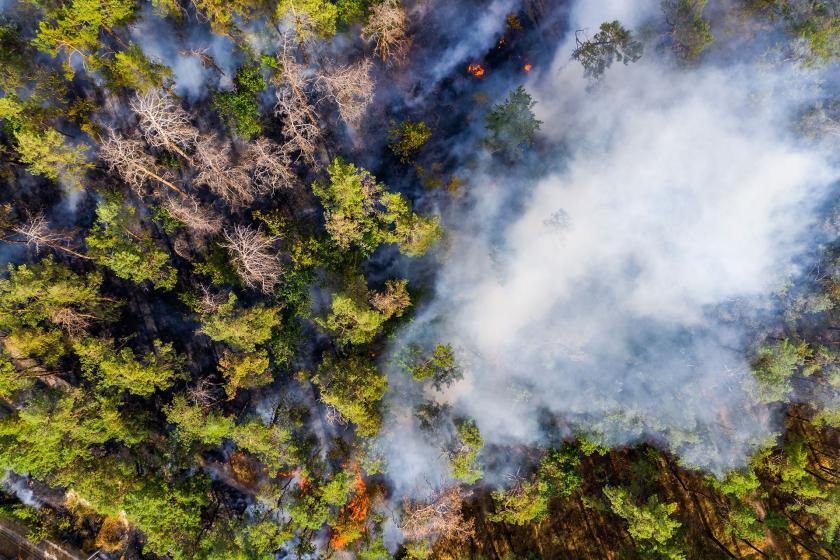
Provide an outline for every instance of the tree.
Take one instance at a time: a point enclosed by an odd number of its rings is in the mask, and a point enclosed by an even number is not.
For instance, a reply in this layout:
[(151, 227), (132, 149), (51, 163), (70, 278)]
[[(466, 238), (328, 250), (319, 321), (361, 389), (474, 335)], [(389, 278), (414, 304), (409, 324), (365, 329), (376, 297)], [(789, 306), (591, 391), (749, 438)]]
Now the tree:
[(472, 484), (476, 482), (483, 476), (483, 472), (477, 462), (478, 453), (484, 448), (484, 441), (474, 420), (470, 419), (459, 419), (455, 421), (456, 435), (453, 450), (449, 452), (450, 470), (453, 477), (467, 484)]
[(617, 21), (601, 23), (599, 32), (590, 40), (581, 41), (577, 32), (575, 37), (577, 46), (572, 54), (572, 58), (580, 62), (584, 69), (585, 75), (591, 78), (598, 78), (615, 62), (622, 62), (626, 65), (632, 62), (636, 62), (642, 55), (643, 47), (639, 41), (634, 40), (631, 32), (625, 28)]
[(102, 65), (102, 59), (95, 54), (102, 46), (99, 37), (101, 29), (113, 35), (112, 27), (128, 23), (133, 18), (136, 7), (135, 3), (129, 0), (72, 0), (68, 2), (56, 4), (46, 11), (45, 19), (40, 22), (38, 31), (33, 43), (39, 50), (54, 57), (63, 54), (67, 57), (64, 64), (65, 74), (72, 79), (74, 73), (70, 58), (76, 54), (87, 71), (96, 70)]
[(626, 488), (606, 486), (603, 491), (609, 501), (612, 511), (628, 523), (628, 532), (636, 541), (641, 552), (649, 554), (656, 554), (670, 560), (685, 560), (685, 555), (674, 542), (677, 529), (681, 526), (680, 522), (670, 517), (677, 509), (677, 503), (660, 503), (658, 496), (651, 496), (645, 505), (641, 506), (636, 505), (636, 501)]
[(194, 197), (190, 195), (180, 197), (167, 197), (164, 201), (164, 208), (169, 215), (183, 225), (196, 234), (203, 236), (210, 236), (218, 233), (222, 228), (222, 219), (215, 211), (203, 205)]
[(374, 82), (371, 75), (372, 65), (369, 59), (364, 59), (354, 64), (335, 67), (321, 75), (318, 79), (318, 83), (325, 92), (325, 97), (333, 102), (337, 108), (342, 119), (351, 126), (355, 126), (364, 115), (374, 96)]
[(281, 20), (285, 19), (291, 22), (299, 39), (303, 40), (310, 37), (328, 38), (335, 35), (338, 13), (336, 5), (326, 0), (282, 0), (276, 5), (275, 17)]
[(86, 146), (72, 145), (55, 129), (36, 122), (27, 107), (12, 95), (0, 99), (0, 120), (5, 122), (4, 130), (8, 132), (14, 141), (14, 148), (23, 164), (35, 175), (41, 175), (51, 180), (61, 180), (72, 188), (79, 187), (87, 169), (91, 167), (86, 158)]
[(173, 152), (190, 162), (190, 157), (184, 150), (192, 148), (198, 141), (199, 134), (197, 129), (192, 125), (188, 114), (170, 98), (164, 95), (158, 90), (150, 90), (144, 93), (140, 93), (131, 100), (130, 107), (138, 115), (140, 122), (140, 129), (145, 139), (152, 147), (165, 149)]
[(390, 140), (389, 147), (394, 154), (397, 155), (402, 163), (406, 163), (410, 161), (419, 148), (428, 141), (431, 136), (431, 130), (423, 121), (415, 122), (406, 120), (388, 131), (388, 136)]
[(462, 513), (462, 506), (466, 496), (461, 487), (456, 485), (442, 490), (432, 495), (428, 500), (411, 501), (407, 496), (403, 500), (403, 510), (400, 521), (399, 527), (404, 537), (410, 541), (417, 541), (440, 538), (447, 539), (466, 539), (474, 535), (474, 522), (470, 520), (465, 520)]
[[(789, 339), (785, 339), (778, 343), (760, 348), (753, 362), (753, 373), (758, 383), (757, 398), (763, 402), (783, 401), (787, 400), (792, 389), (791, 379), (813, 355), (812, 349), (804, 341), (793, 341)], [(810, 375), (811, 370), (804, 370), (805, 375)]]
[(130, 348), (115, 349), (110, 342), (93, 338), (86, 338), (75, 343), (74, 348), (81, 362), (83, 372), (104, 389), (114, 389), (145, 397), (150, 396), (157, 391), (168, 389), (176, 379), (185, 377), (184, 370), (186, 358), (177, 354), (170, 343), (165, 344), (155, 340), (153, 351), (145, 353), (139, 360)]
[(160, 89), (172, 77), (173, 73), (171, 69), (165, 65), (146, 56), (141, 47), (132, 43), (126, 50), (115, 53), (114, 59), (107, 67), (108, 80), (112, 89), (120, 87), (137, 90), (142, 93)]
[(171, 289), (176, 284), (177, 272), (169, 263), (169, 257), (145, 232), (135, 233), (134, 229), (139, 229), (140, 223), (137, 217), (136, 208), (118, 195), (106, 195), (96, 208), (97, 220), (86, 239), (89, 249), (88, 254), (98, 262), (112, 269), (118, 277), (140, 283), (147, 280), (152, 282), (156, 288)]
[(356, 424), (358, 434), (367, 437), (373, 436), (380, 430), (382, 422), (381, 400), (388, 388), (387, 378), (379, 372), (373, 364), (358, 356), (350, 356), (340, 360), (327, 356), (319, 367), (314, 381), (320, 388), (321, 400), (328, 405), (334, 407), (344, 418)]
[(280, 324), (281, 319), (278, 309), (260, 304), (247, 308), (236, 306), (237, 298), (233, 293), (229, 293), (227, 300), (211, 306), (205, 303), (200, 316), (202, 331), (213, 340), (228, 344), (234, 348), (248, 352), (253, 352), (257, 345), (267, 342), (272, 337), (272, 329)]
[(264, 234), (261, 230), (237, 224), (232, 230), (226, 230), (222, 233), (225, 240), (221, 245), (227, 249), (233, 258), (237, 272), (246, 285), (253, 288), (257, 287), (265, 293), (271, 293), (279, 281), (283, 270), (275, 247), (280, 238)]
[(93, 260), (88, 256), (81, 253), (70, 247), (70, 240), (72, 236), (70, 232), (52, 229), (43, 213), (29, 216), (25, 222), (16, 223), (8, 217), (8, 212), (3, 216), (4, 210), (11, 210), (11, 206), (6, 208), (0, 208), (0, 228), (7, 230), (11, 235), (0, 239), (0, 241), (24, 244), (33, 248), (36, 254), (41, 252), (42, 246), (57, 250), (84, 260)]
[(386, 284), (386, 291), (369, 295), (362, 281), (358, 286), (351, 286), (351, 291), (343, 294), (333, 294), (330, 315), (324, 320), (317, 320), (320, 325), (336, 334), (338, 341), (344, 344), (365, 344), (371, 342), (379, 332), (386, 321), (395, 316), (401, 316), (403, 312), (411, 303), (406, 289), (407, 281), (403, 280), (398, 281), (388, 280)]
[(278, 64), (284, 70), (276, 82), (276, 95), (275, 114), (283, 119), (283, 133), (290, 145), (291, 151), (297, 151), (304, 160), (314, 164), (318, 145), (322, 135), (318, 117), (310, 101), (309, 95), (314, 86), (314, 80), (303, 65), (297, 62), (291, 49), (288, 45), (288, 38), (284, 37), (284, 44), (278, 55)]
[(245, 161), (250, 165), (250, 172), (255, 182), (261, 187), (260, 192), (268, 192), (280, 188), (286, 188), (294, 186), (299, 182), (294, 170), (290, 144), (279, 145), (265, 137), (261, 137), (247, 146), (244, 156)]
[(165, 178), (151, 155), (145, 152), (142, 142), (138, 140), (125, 137), (110, 131), (108, 139), (100, 145), (99, 155), (103, 162), (107, 164), (111, 171), (117, 171), (123, 180), (140, 195), (144, 194), (143, 188), (150, 181), (156, 182), (185, 197), (184, 192), (173, 183)]
[(367, 22), (361, 31), (362, 38), (366, 41), (372, 41), (375, 45), (374, 52), (380, 57), (383, 62), (400, 64), (406, 58), (410, 45), (410, 40), (407, 34), (408, 23), (404, 8), (399, 0), (385, 0), (371, 7)]
[(496, 105), (486, 117), (486, 128), (490, 135), (483, 140), (490, 151), (499, 153), (509, 159), (516, 160), (524, 156), (525, 149), (533, 145), (538, 131), (542, 122), (536, 119), (532, 109), (535, 103), (523, 87), (520, 86), (509, 94), (505, 102)]
[(234, 89), (230, 91), (219, 92), (214, 96), (213, 103), (214, 107), (233, 132), (238, 136), (247, 139), (262, 132), (262, 127), (259, 122), (260, 113), (259, 96), (266, 89), (267, 85), (259, 66), (246, 64), (238, 69), (234, 78)]
[(710, 30), (710, 25), (702, 16), (704, 10), (708, 0), (663, 0), (662, 7), (666, 22), (671, 28), (671, 36), (676, 52), (683, 58), (688, 61), (696, 60), (702, 53), (714, 40)]
[(251, 181), (246, 168), (236, 163), (233, 156), (230, 145), (221, 141), (217, 136), (200, 137), (196, 146), (194, 163), (197, 169), (197, 173), (194, 180), (198, 184), (205, 185), (215, 194), (220, 197), (228, 204), (234, 207), (251, 204), (257, 195), (262, 194), (265, 190), (262, 185)]
[(270, 383), (273, 379), (269, 366), (268, 354), (264, 349), (256, 352), (241, 354), (240, 355), (226, 350), (219, 363), (219, 369), (227, 382), (225, 388), (229, 399), (233, 399), (238, 389), (247, 389)]
[(182, 443), (189, 445), (196, 441), (206, 445), (218, 445), (231, 434), (235, 423), (232, 418), (220, 414), (214, 411), (208, 411), (197, 403), (190, 402), (185, 395), (179, 394), (174, 396), (170, 404), (163, 408), (169, 422), (175, 425), (177, 436)]

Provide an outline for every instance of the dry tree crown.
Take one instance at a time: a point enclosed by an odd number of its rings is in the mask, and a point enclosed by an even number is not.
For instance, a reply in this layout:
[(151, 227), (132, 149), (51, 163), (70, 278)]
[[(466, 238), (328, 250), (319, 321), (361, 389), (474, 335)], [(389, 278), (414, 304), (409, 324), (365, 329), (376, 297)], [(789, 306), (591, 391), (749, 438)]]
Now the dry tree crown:
[(222, 233), (226, 241), (221, 245), (229, 250), (233, 257), (236, 270), (247, 286), (254, 288), (258, 287), (265, 293), (270, 293), (278, 282), (283, 270), (275, 247), (278, 237), (269, 236), (257, 229), (242, 225), (235, 225), (232, 230), (226, 230)]
[(439, 492), (427, 501), (411, 501), (408, 497), (404, 498), (402, 518), (399, 527), (405, 537), (409, 540), (419, 540), (429, 538), (441, 538), (462, 540), (468, 538), (474, 534), (474, 525), (472, 520), (465, 520), (462, 513), (462, 503), (467, 496), (459, 486), (453, 486)]
[(190, 148), (196, 144), (199, 134), (197, 129), (193, 126), (187, 113), (169, 97), (164, 95), (159, 90), (152, 90), (145, 93), (139, 94), (131, 100), (130, 106), (140, 119), (140, 128), (147, 143), (153, 147), (172, 150), (189, 161), (189, 157), (183, 150)]
[(348, 124), (355, 126), (363, 116), (374, 97), (374, 81), (371, 73), (373, 64), (366, 58), (356, 63), (346, 66), (337, 66), (318, 78), (319, 85), (326, 92), (326, 98), (330, 99), (336, 106), (342, 119)]

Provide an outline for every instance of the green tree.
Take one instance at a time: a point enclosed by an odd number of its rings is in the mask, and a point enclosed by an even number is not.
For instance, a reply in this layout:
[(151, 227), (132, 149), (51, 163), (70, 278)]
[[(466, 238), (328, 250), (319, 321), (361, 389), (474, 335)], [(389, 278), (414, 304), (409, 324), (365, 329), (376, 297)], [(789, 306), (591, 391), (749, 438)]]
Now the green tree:
[[(759, 349), (753, 362), (753, 373), (758, 383), (757, 393), (756, 397), (763, 402), (786, 401), (792, 389), (791, 379), (806, 363), (812, 355), (812, 350), (807, 343), (801, 341), (797, 342), (787, 339), (782, 341)], [(810, 370), (804, 369), (803, 373), (810, 374)]]
[(237, 298), (233, 293), (229, 293), (227, 301), (214, 309), (204, 310), (200, 316), (202, 331), (213, 340), (227, 344), (236, 349), (247, 352), (254, 352), (257, 346), (266, 342), (271, 339), (273, 329), (279, 325), (281, 321), (279, 309), (261, 304), (246, 308), (237, 305)]
[(583, 41), (576, 35), (576, 47), (572, 54), (572, 58), (580, 62), (584, 69), (585, 75), (592, 78), (598, 78), (615, 62), (621, 62), (626, 65), (637, 60), (642, 56), (643, 48), (642, 44), (634, 39), (632, 33), (626, 29), (617, 21), (601, 23), (599, 32), (595, 34), (593, 38)]
[(431, 380), (432, 384), (437, 390), (441, 390), (444, 386), (448, 386), (455, 381), (463, 378), (463, 372), (456, 360), (452, 346), (445, 344), (437, 344), (430, 353), (419, 346), (410, 345), (398, 353), (395, 359), (398, 366), (402, 368), (411, 375), (414, 380), (419, 381)]
[(274, 476), (285, 467), (295, 462), (297, 450), (294, 444), (290, 430), (281, 427), (276, 425), (266, 426), (258, 420), (251, 420), (235, 425), (230, 433), (230, 437), (238, 447), (252, 454), (267, 467), (270, 476)]
[(219, 92), (214, 96), (213, 105), (223, 119), (237, 136), (247, 139), (262, 132), (262, 126), (259, 122), (260, 113), (259, 96), (266, 89), (267, 85), (259, 66), (245, 64), (238, 69), (234, 78), (234, 90)]
[(242, 354), (225, 351), (219, 363), (219, 369), (226, 380), (225, 388), (229, 399), (233, 399), (238, 389), (247, 389), (271, 383), (273, 377), (269, 368), (269, 361), (268, 354), (264, 349), (254, 352)]
[(484, 446), (484, 441), (474, 420), (470, 419), (460, 419), (455, 421), (456, 433), (454, 450), (449, 453), (450, 469), (453, 477), (467, 484), (473, 484), (483, 476), (483, 472), (477, 461), (478, 455)]
[(176, 426), (176, 435), (184, 444), (189, 445), (196, 441), (208, 445), (220, 445), (224, 439), (229, 437), (234, 427), (233, 419), (213, 411), (208, 411), (203, 407), (189, 401), (184, 394), (174, 395), (171, 403), (164, 408), (167, 420)]
[(381, 429), (382, 419), (381, 400), (388, 388), (387, 378), (377, 370), (376, 366), (360, 356), (352, 356), (342, 359), (338, 359), (328, 356), (323, 360), (313, 381), (319, 386), (322, 401), (333, 408), (346, 419), (356, 424), (358, 434), (367, 437), (375, 435)]
[(93, 338), (86, 338), (75, 343), (74, 347), (86, 375), (104, 389), (114, 389), (145, 397), (151, 396), (155, 391), (169, 389), (177, 378), (185, 378), (186, 357), (176, 354), (171, 343), (165, 344), (158, 340), (154, 341), (154, 349), (138, 358), (130, 348), (115, 349), (110, 342)]
[(624, 519), (628, 524), (627, 530), (636, 542), (641, 552), (648, 554), (654, 554), (672, 560), (685, 560), (685, 555), (675, 542), (681, 523), (671, 517), (678, 507), (676, 503), (661, 503), (657, 496), (651, 496), (645, 504), (641, 506), (637, 505), (634, 498), (626, 488), (606, 486), (603, 491), (609, 501), (611, 509), (614, 513)]
[(671, 37), (676, 50), (684, 60), (691, 61), (696, 60), (708, 46), (712, 44), (714, 40), (710, 30), (710, 24), (702, 16), (708, 0), (663, 0), (662, 8), (666, 22), (671, 28)]
[(519, 159), (524, 155), (526, 149), (533, 145), (538, 131), (542, 122), (536, 119), (532, 109), (535, 104), (532, 97), (520, 86), (509, 94), (506, 101), (495, 106), (486, 117), (486, 129), (489, 134), (483, 142), (491, 152), (499, 153), (508, 159), (514, 160)]
[(168, 253), (160, 249), (148, 233), (141, 228), (142, 224), (138, 217), (136, 207), (118, 195), (108, 195), (100, 201), (96, 210), (97, 220), (86, 239), (89, 249), (88, 253), (99, 263), (112, 269), (118, 277), (140, 283), (147, 280), (153, 283), (155, 287), (166, 289), (174, 288), (177, 278), (177, 271), (170, 265)]
[(327, 0), (282, 0), (276, 5), (275, 16), (279, 19), (289, 19), (294, 26), (299, 39), (303, 40), (311, 37), (328, 38), (335, 35), (338, 16), (338, 7), (333, 3)]
[(119, 87), (133, 89), (143, 93), (161, 88), (172, 76), (172, 70), (164, 64), (155, 61), (146, 56), (142, 49), (137, 44), (131, 44), (126, 50), (115, 53), (113, 61), (107, 65), (107, 74), (110, 87), (114, 89)]
[(432, 133), (431, 129), (422, 121), (417, 122), (406, 120), (388, 131), (389, 147), (394, 154), (397, 155), (402, 163), (410, 162), (414, 155), (429, 139)]

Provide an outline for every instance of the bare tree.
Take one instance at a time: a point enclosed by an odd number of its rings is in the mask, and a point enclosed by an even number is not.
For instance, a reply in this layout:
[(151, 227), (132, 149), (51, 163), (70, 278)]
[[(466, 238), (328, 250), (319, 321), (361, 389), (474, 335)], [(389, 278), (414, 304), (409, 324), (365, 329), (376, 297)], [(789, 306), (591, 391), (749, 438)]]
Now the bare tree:
[(403, 512), (400, 525), (400, 529), (405, 537), (410, 540), (417, 540), (429, 538), (449, 538), (461, 540), (468, 538), (474, 534), (474, 525), (472, 520), (465, 520), (462, 514), (462, 506), (465, 496), (460, 486), (453, 486), (443, 490), (426, 501), (412, 501), (406, 497), (403, 503)]
[(174, 152), (189, 161), (190, 157), (183, 151), (190, 148), (198, 141), (198, 131), (192, 124), (187, 113), (169, 97), (165, 96), (159, 90), (153, 90), (143, 94), (138, 94), (130, 103), (130, 108), (140, 117), (140, 128), (146, 141), (155, 148), (163, 148)]
[(406, 33), (408, 22), (403, 6), (399, 0), (386, 0), (371, 8), (368, 23), (361, 29), (361, 36), (366, 41), (373, 41), (375, 45), (374, 49), (376, 54), (385, 62), (389, 63), (393, 62), (399, 64), (405, 60), (410, 46), (410, 40)]
[(259, 230), (241, 225), (237, 225), (231, 230), (226, 230), (222, 233), (226, 241), (221, 245), (230, 251), (233, 257), (236, 270), (247, 286), (252, 287), (258, 287), (265, 293), (270, 293), (279, 280), (282, 268), (275, 246), (279, 238), (266, 235)]
[(254, 201), (255, 195), (261, 193), (263, 189), (257, 184), (251, 181), (246, 169), (235, 163), (230, 145), (222, 142), (216, 136), (202, 136), (196, 144), (194, 163), (198, 170), (195, 180), (198, 184), (206, 185), (212, 192), (219, 196), (230, 205), (235, 207), (249, 204)]
[(314, 163), (318, 143), (321, 137), (321, 131), (317, 115), (309, 97), (315, 81), (304, 65), (297, 62), (286, 38), (284, 43), (278, 55), (278, 59), (283, 71), (276, 89), (277, 102), (275, 106), (275, 114), (284, 118), (283, 133), (293, 149), (299, 152), (300, 156), (310, 163)]
[(317, 79), (320, 86), (324, 89), (327, 98), (333, 101), (337, 107), (341, 118), (350, 125), (356, 125), (366, 111), (373, 99), (374, 93), (374, 81), (371, 75), (372, 65), (369, 59), (366, 58), (352, 65), (335, 67)]
[(51, 229), (48, 222), (43, 214), (39, 213), (21, 224), (13, 224), (4, 220), (7, 231), (20, 238), (4, 237), (0, 240), (10, 243), (24, 244), (34, 248), (36, 252), (40, 252), (41, 246), (49, 247), (86, 260), (93, 260), (92, 258), (76, 251), (69, 246), (70, 235), (65, 232), (57, 231)]
[(294, 171), (290, 144), (279, 145), (266, 137), (262, 137), (249, 144), (244, 155), (244, 159), (249, 166), (254, 179), (263, 189), (270, 190), (291, 186), (297, 183), (297, 176)]
[(175, 218), (186, 226), (190, 230), (200, 235), (212, 235), (218, 233), (221, 229), (222, 225), (222, 221), (221, 217), (210, 209), (200, 204), (198, 200), (190, 195), (186, 197), (178, 198), (170, 197), (165, 200), (164, 204), (167, 211)]
[(186, 194), (175, 185), (160, 175), (153, 157), (145, 152), (143, 144), (138, 140), (124, 137), (111, 131), (107, 140), (101, 145), (99, 153), (100, 157), (108, 166), (110, 171), (116, 171), (129, 186), (142, 196), (143, 187), (150, 180), (155, 181), (182, 195)]

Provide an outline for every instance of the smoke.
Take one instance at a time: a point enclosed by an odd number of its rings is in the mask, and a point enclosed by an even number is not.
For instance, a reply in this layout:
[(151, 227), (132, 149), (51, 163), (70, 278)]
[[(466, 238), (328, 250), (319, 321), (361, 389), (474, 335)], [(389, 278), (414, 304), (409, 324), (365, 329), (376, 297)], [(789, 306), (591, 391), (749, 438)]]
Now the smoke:
[[(452, 404), (455, 414), (474, 417), (487, 443), (506, 446), (537, 444), (547, 439), (546, 418), (556, 419), (566, 432), (585, 432), (612, 446), (652, 440), (679, 454), (684, 462), (718, 472), (743, 464), (751, 452), (774, 432), (772, 409), (755, 403), (747, 349), (777, 289), (795, 275), (814, 244), (820, 207), (840, 171), (819, 147), (805, 145), (789, 134), (793, 117), (806, 104), (816, 78), (794, 68), (767, 68), (747, 62), (714, 67), (678, 68), (669, 57), (648, 53), (638, 64), (613, 66), (595, 88), (586, 81), (579, 66), (569, 60), (573, 38), (557, 48), (554, 65), (526, 85), (536, 99), (545, 147), (539, 158), (546, 171), (535, 181), (516, 168), (472, 177), (469, 199), (447, 226), (452, 239), (433, 296), (396, 345), (453, 343), (466, 377), (442, 392), (423, 395)], [(424, 476), (439, 481), (447, 476), (440, 443), (422, 432), (405, 403), (411, 390), (403, 372), (392, 372), (391, 428), (383, 440), (395, 485), (410, 492)], [(584, 22), (592, 27), (617, 15), (605, 12)]]

